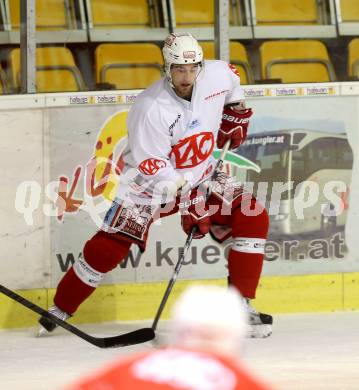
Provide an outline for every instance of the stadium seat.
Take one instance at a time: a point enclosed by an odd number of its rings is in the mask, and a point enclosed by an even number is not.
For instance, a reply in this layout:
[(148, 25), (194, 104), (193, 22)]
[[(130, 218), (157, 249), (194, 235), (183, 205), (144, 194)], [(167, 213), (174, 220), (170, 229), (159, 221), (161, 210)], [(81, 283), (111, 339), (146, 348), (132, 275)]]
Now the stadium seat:
[(87, 0), (87, 7), (90, 12), (91, 18), (91, 28), (108, 28), (106, 29), (126, 27), (124, 28), (135, 27), (152, 27), (151, 14), (147, 0)]
[(0, 65), (0, 94), (4, 94), (9, 92), (6, 75), (4, 71)]
[[(38, 93), (45, 92), (53, 92), (76, 91), (84, 90), (86, 89), (80, 72), (76, 65), (72, 54), (69, 49), (62, 47), (43, 47), (36, 49), (36, 84)], [(10, 65), (13, 85), (16, 89), (20, 87), (20, 49), (17, 48), (10, 51)]]
[(284, 83), (311, 82), (326, 82), (335, 80), (335, 74), (333, 66), (329, 58), (326, 46), (322, 42), (315, 40), (279, 40), (277, 41), (267, 41), (262, 44), (260, 48), (261, 72), (263, 79), (279, 79)]
[(348, 46), (348, 74), (350, 77), (359, 79), (359, 38), (356, 38), (351, 40)]
[(2, 2), (0, 2), (0, 31), (3, 31), (7, 29), (9, 27), (5, 26), (8, 24), (7, 18), (7, 14), (5, 6), (6, 5)]
[(299, 25), (308, 24), (318, 24), (318, 19), (317, 0), (255, 0), (256, 20), (258, 25), (270, 25), (301, 24)]
[[(245, 47), (241, 43), (230, 41), (230, 62), (235, 65), (239, 72), (241, 80), (241, 84), (250, 84), (254, 83), (253, 73), (249, 63)], [(200, 42), (200, 44), (203, 49), (205, 59), (215, 59), (215, 51), (214, 42)]]
[(340, 0), (340, 10), (341, 14), (342, 22), (359, 22), (359, 1), (355, 0)]
[[(176, 26), (179, 28), (194, 27), (209, 27), (214, 25), (214, 0), (173, 0), (174, 10), (176, 22)], [(230, 13), (230, 18), (229, 23), (234, 24), (233, 18), (234, 18), (232, 5), (229, 9)]]
[(140, 89), (145, 88), (162, 77), (162, 72), (163, 62), (161, 50), (157, 45), (150, 43), (135, 44), (127, 43), (115, 43), (113, 44), (101, 44), (96, 48), (95, 57), (96, 79), (97, 83), (106, 83), (113, 84), (118, 89)]
[[(36, 28), (39, 30), (65, 30), (71, 28), (71, 17), (70, 13), (66, 8), (64, 0), (36, 0)], [(20, 0), (10, 0), (9, 2), (10, 20), (12, 29), (17, 30), (20, 26)]]

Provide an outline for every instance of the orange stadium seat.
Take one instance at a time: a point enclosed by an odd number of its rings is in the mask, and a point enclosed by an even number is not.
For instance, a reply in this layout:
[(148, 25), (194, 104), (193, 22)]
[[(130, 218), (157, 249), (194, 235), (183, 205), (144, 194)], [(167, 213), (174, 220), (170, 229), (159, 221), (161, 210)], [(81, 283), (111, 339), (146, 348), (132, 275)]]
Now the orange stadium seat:
[[(36, 0), (36, 28), (39, 30), (62, 30), (69, 29), (72, 23), (70, 13), (65, 6), (65, 2), (62, 0)], [(13, 30), (19, 29), (20, 25), (20, 0), (10, 0), (9, 3), (10, 19), (11, 25)]]
[(92, 18), (92, 28), (110, 28), (133, 27), (149, 27), (153, 25), (151, 11), (150, 11), (147, 0), (87, 0), (88, 7)]
[(340, 10), (343, 23), (344, 22), (359, 22), (359, 1), (357, 0), (341, 0), (340, 3)]
[(296, 24), (318, 24), (318, 19), (317, 0), (255, 0), (256, 18), (258, 25), (273, 25)]
[[(235, 65), (239, 72), (241, 80), (241, 84), (250, 84), (254, 83), (254, 79), (252, 71), (248, 59), (245, 47), (240, 43), (231, 41), (229, 49), (230, 49), (230, 62)], [(207, 59), (215, 59), (215, 51), (214, 42), (206, 42), (200, 42), (201, 47), (203, 48), (204, 58)]]
[(326, 82), (335, 80), (335, 74), (333, 66), (330, 60), (326, 46), (322, 42), (315, 40), (279, 40), (277, 41), (268, 41), (263, 43), (260, 47), (261, 73), (263, 79), (279, 79), (284, 83), (311, 82)]
[(117, 89), (140, 89), (145, 88), (162, 77), (162, 72), (163, 62), (161, 50), (158, 46), (152, 43), (133, 44), (131, 43), (115, 43), (113, 44), (101, 44), (96, 48), (95, 57), (96, 79), (97, 83), (109, 83), (115, 85)]
[(355, 78), (359, 79), (359, 38), (356, 38), (351, 40), (348, 46), (348, 75)]
[[(206, 27), (214, 25), (214, 0), (173, 0), (176, 23), (176, 26), (181, 28), (192, 27)], [(232, 6), (230, 6), (230, 18), (229, 23), (234, 24), (233, 18), (235, 17), (234, 12)]]
[[(86, 89), (80, 72), (76, 65), (72, 54), (69, 49), (62, 47), (44, 47), (36, 49), (36, 80), (37, 92), (53, 92), (76, 91), (84, 90)], [(10, 51), (10, 65), (13, 85), (16, 89), (20, 87), (20, 49), (17, 48)]]

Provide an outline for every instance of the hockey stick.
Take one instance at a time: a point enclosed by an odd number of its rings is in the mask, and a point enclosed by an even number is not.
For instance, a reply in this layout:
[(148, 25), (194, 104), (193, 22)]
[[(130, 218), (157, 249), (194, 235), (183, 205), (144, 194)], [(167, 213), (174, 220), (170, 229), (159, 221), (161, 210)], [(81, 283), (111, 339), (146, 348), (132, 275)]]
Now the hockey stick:
[[(155, 331), (157, 327), (158, 322), (166, 304), (173, 287), (177, 279), (179, 272), (184, 261), (186, 257), (192, 241), (197, 226), (194, 226), (188, 235), (184, 247), (184, 249), (175, 266), (174, 272), (168, 284), (165, 292), (159, 307), (156, 314), (151, 328)], [(222, 167), (225, 155), (228, 152), (231, 141), (229, 139), (224, 146), (217, 162), (213, 173), (211, 179), (212, 181), (216, 178), (220, 171)], [(206, 194), (205, 203), (211, 195), (211, 190), (209, 189)]]
[[(192, 241), (196, 227), (193, 227), (186, 240), (183, 252), (177, 261), (173, 275), (168, 284), (152, 325), (151, 328), (143, 328), (117, 336), (107, 337), (102, 338), (92, 336), (84, 332), (72, 325), (58, 318), (39, 306), (0, 284), (0, 292), (31, 310), (51, 320), (59, 326), (81, 338), (89, 343), (101, 348), (108, 348), (128, 346), (149, 341), (155, 338), (155, 332), (159, 320), (179, 273), (181, 267), (186, 257)], [(223, 164), (224, 157), (229, 148), (230, 142), (228, 141), (222, 150), (214, 171), (212, 177), (212, 181), (218, 174)], [(206, 202), (210, 195), (210, 190), (206, 195)]]
[(49, 319), (61, 327), (74, 334), (84, 340), (100, 348), (105, 348), (122, 347), (146, 342), (154, 339), (155, 335), (153, 328), (143, 328), (117, 336), (107, 337), (102, 338), (92, 336), (84, 332), (72, 325), (58, 318), (39, 306), (29, 301), (25, 298), (10, 290), (2, 285), (0, 285), (0, 292), (31, 310)]

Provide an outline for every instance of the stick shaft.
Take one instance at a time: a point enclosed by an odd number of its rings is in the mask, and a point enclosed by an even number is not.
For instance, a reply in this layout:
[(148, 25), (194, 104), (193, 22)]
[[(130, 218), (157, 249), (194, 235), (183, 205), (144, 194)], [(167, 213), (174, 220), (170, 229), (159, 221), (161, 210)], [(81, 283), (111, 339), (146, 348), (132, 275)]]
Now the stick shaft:
[[(185, 260), (192, 242), (196, 227), (193, 227), (191, 231), (188, 235), (185, 243), (183, 252), (180, 256), (175, 266), (174, 272), (168, 284), (156, 314), (151, 328), (155, 331), (157, 327), (159, 320), (167, 302), (170, 294), (177, 279), (179, 272), (184, 261)], [(212, 180), (216, 178), (222, 167), (225, 155), (228, 151), (230, 145), (230, 141), (227, 141), (222, 150), (214, 171), (212, 176)], [(206, 202), (210, 196), (210, 191), (208, 191), (206, 195)]]

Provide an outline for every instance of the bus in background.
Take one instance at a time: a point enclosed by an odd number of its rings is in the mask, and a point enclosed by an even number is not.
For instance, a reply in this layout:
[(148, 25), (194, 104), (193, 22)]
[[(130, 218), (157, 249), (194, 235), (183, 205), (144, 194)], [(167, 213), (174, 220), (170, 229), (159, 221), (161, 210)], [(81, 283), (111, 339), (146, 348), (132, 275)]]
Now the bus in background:
[[(241, 171), (237, 173), (238, 179), (246, 182), (249, 187), (254, 184), (253, 191), (256, 196), (265, 203), (270, 215), (270, 237), (276, 239), (283, 239), (295, 236), (304, 236), (309, 233), (317, 232), (321, 236), (327, 237), (336, 231), (343, 230), (345, 226), (353, 161), (353, 154), (345, 134), (326, 133), (313, 130), (294, 129), (292, 130), (282, 130), (258, 133), (248, 136), (247, 140), (234, 152), (253, 162), (261, 168), (259, 173), (252, 170)], [(328, 182), (340, 182), (340, 190), (336, 192), (334, 187), (333, 191), (336, 199), (340, 198), (342, 212), (333, 216), (336, 206), (332, 201), (333, 197), (328, 197), (324, 187)], [(300, 206), (309, 194), (309, 188), (319, 190), (316, 202), (306, 208)], [(278, 197), (278, 182), (283, 183), (282, 188), (283, 192)], [(298, 211), (302, 210), (303, 214), (298, 217)]]

